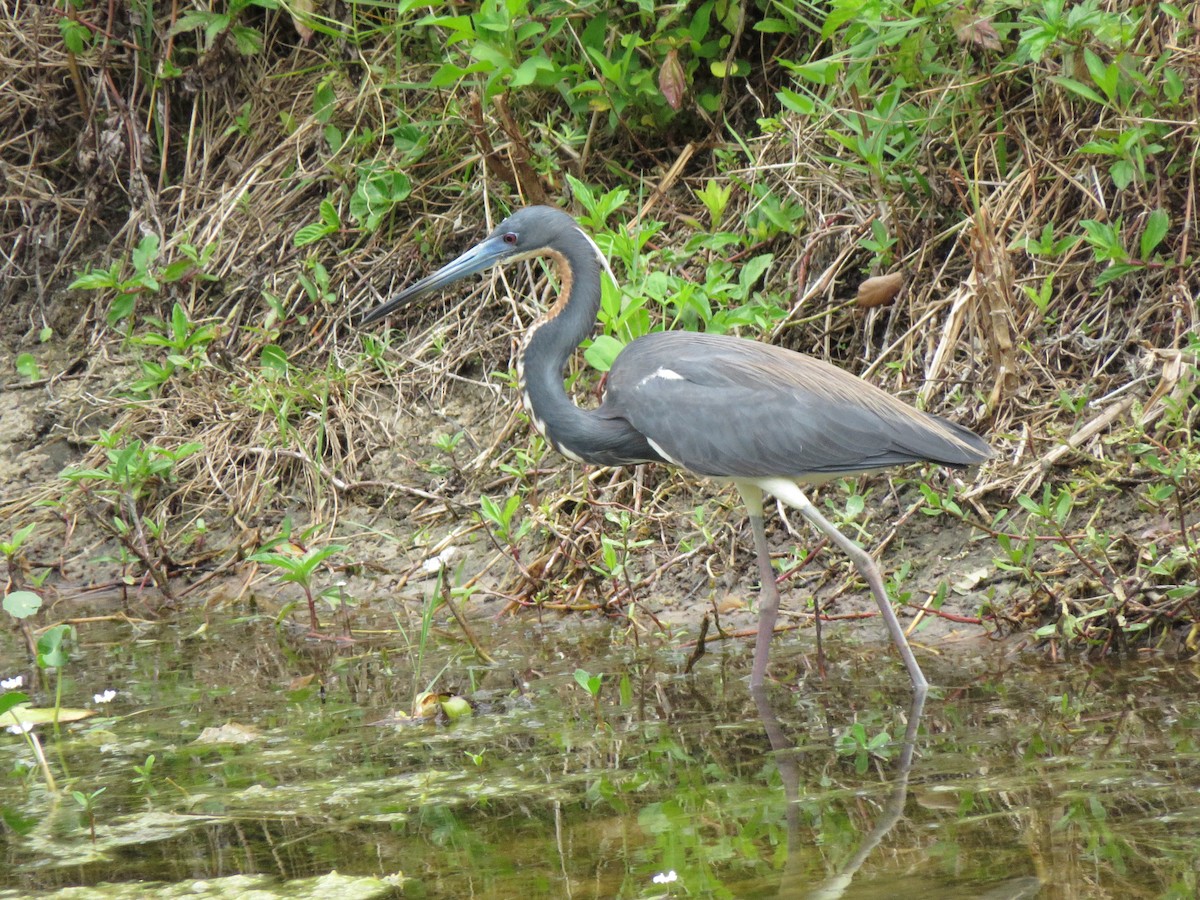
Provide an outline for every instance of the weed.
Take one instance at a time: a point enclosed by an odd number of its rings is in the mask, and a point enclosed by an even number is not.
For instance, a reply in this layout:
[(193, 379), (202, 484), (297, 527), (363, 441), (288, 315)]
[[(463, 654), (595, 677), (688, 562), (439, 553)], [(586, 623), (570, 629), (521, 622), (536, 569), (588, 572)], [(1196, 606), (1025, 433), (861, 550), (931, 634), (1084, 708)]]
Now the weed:
[(145, 234), (131, 254), (127, 266), (132, 268), (132, 274), (124, 275), (127, 264), (120, 260), (113, 262), (107, 270), (92, 268), (81, 274), (69, 285), (70, 289), (101, 291), (116, 291), (116, 296), (108, 308), (107, 323), (111, 328), (133, 316), (138, 298), (145, 294), (157, 294), (164, 284), (170, 285), (189, 279), (214, 280), (215, 276), (206, 271), (217, 249), (216, 243), (210, 243), (201, 250), (186, 242), (181, 242), (177, 248), (181, 258), (163, 266), (156, 265), (160, 254), (160, 240), (155, 234)]
[(323, 567), (326, 560), (346, 549), (343, 545), (334, 544), (319, 548), (315, 547), (303, 548), (284, 537), (271, 542), (268, 549), (262, 549), (248, 557), (248, 561), (266, 564), (275, 568), (279, 582), (297, 584), (302, 588), (308, 605), (312, 633), (319, 633), (320, 625), (316, 611), (316, 597), (320, 596), (327, 600), (336, 600), (330, 604), (336, 607), (345, 603), (345, 598), (339, 587), (334, 587), (332, 595), (329, 588), (319, 594), (314, 592), (314, 577)]
[(239, 53), (245, 56), (252, 56), (261, 52), (263, 44), (263, 33), (258, 29), (238, 21), (249, 7), (272, 9), (278, 8), (277, 0), (229, 0), (224, 12), (196, 10), (182, 14), (170, 30), (172, 36), (195, 31), (201, 31), (201, 51), (210, 52), (221, 42), (231, 39)]
[(70, 791), (71, 796), (80, 808), (87, 819), (91, 840), (94, 844), (96, 840), (95, 819), (95, 802), (107, 789), (105, 785), (90, 793), (86, 793), (76, 790)]
[(174, 480), (178, 463), (204, 449), (199, 442), (186, 443), (175, 449), (148, 445), (139, 440), (127, 441), (121, 433), (102, 430), (95, 444), (104, 449), (107, 464), (102, 468), (68, 467), (59, 477), (75, 486), (84, 509), (98, 526), (118, 540), (126, 554), (125, 561), (138, 560), (168, 601), (174, 599), (169, 577), (171, 564), (166, 512), (160, 509), (154, 513), (154, 505), (162, 487)]
[(36, 527), (35, 523), (30, 523), (15, 530), (10, 539), (5, 541), (0, 541), (0, 554), (4, 557), (7, 567), (8, 587), (20, 590), (24, 586), (24, 569), (22, 548), (33, 533)]
[(175, 303), (169, 323), (149, 315), (145, 321), (154, 330), (128, 337), (131, 345), (145, 347), (160, 348), (166, 352), (163, 361), (139, 360), (143, 376), (130, 384), (129, 389), (136, 395), (153, 395), (166, 384), (177, 371), (197, 372), (207, 364), (205, 350), (218, 335), (217, 326), (210, 324), (199, 325), (190, 321), (183, 305)]
[(133, 768), (136, 775), (131, 781), (139, 790), (148, 795), (156, 795), (157, 791), (152, 782), (153, 776), (153, 770), (156, 760), (155, 754), (149, 754), (142, 765), (134, 764)]
[(574, 673), (574, 679), (579, 686), (586, 691), (593, 701), (595, 721), (598, 727), (603, 726), (604, 722), (601, 711), (600, 698), (603, 682), (603, 674), (592, 674), (579, 667)]
[(869, 737), (865, 726), (860, 722), (856, 722), (840, 734), (836, 743), (836, 748), (839, 755), (845, 757), (852, 757), (856, 773), (862, 775), (866, 773), (872, 758), (885, 762), (891, 757), (890, 749), (891, 737), (887, 731), (881, 731)]

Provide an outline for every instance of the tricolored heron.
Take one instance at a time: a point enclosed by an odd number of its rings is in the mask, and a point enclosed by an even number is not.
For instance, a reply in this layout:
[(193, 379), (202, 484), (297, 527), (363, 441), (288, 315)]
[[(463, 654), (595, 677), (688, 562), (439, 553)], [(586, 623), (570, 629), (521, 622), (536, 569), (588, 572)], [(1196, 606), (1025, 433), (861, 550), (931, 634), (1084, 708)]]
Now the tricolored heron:
[(749, 512), (761, 581), (760, 609), (751, 679), (753, 688), (763, 683), (780, 600), (764, 531), (763, 492), (797, 509), (850, 557), (869, 585), (917, 692), (924, 693), (927, 683), (886, 594), (880, 573), (871, 556), (842, 534), (806, 497), (799, 485), (923, 460), (957, 468), (979, 463), (994, 455), (987, 443), (971, 431), (946, 419), (916, 410), (873, 385), (818, 359), (739, 337), (688, 332), (655, 332), (628, 343), (611, 365), (601, 406), (590, 411), (576, 406), (565, 392), (563, 374), (571, 353), (594, 329), (601, 300), (601, 270), (608, 266), (599, 248), (566, 212), (539, 205), (516, 211), (476, 246), (366, 314), (360, 325), (378, 321), (401, 305), (492, 266), (535, 257), (548, 257), (558, 268), (561, 291), (558, 300), (526, 333), (517, 360), (520, 396), (536, 429), (558, 452), (575, 461), (610, 466), (657, 462), (735, 484)]

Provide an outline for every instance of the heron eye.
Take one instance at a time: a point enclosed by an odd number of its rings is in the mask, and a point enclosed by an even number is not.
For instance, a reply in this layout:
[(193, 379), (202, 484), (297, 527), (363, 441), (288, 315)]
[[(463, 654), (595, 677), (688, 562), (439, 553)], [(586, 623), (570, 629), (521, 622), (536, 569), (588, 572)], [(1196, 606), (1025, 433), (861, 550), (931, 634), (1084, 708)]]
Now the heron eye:
[(518, 234), (509, 232), (505, 234), (502, 239), (506, 244), (513, 245), (517, 244), (518, 238)]

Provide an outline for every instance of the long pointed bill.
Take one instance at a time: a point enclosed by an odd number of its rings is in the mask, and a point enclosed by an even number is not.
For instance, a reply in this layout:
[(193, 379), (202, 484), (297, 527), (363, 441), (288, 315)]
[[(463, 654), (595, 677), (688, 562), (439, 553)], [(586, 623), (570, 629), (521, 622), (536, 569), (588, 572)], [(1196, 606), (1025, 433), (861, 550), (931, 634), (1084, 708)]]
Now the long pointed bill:
[(360, 327), (380, 320), (402, 306), (422, 296), (434, 292), (467, 276), (486, 270), (512, 252), (512, 247), (504, 242), (502, 236), (497, 235), (487, 238), (435, 272), (414, 283), (365, 315), (359, 322)]

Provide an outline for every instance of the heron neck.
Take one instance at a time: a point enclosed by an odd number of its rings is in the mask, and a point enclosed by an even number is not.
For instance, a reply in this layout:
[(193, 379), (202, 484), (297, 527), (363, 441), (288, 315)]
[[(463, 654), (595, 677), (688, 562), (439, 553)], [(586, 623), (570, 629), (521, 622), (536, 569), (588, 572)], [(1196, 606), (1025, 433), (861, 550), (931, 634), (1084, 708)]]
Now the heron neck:
[(520, 384), (523, 401), (533, 417), (535, 426), (559, 451), (579, 458), (578, 437), (589, 431), (594, 413), (579, 408), (571, 400), (564, 387), (563, 377), (567, 362), (575, 349), (593, 331), (600, 305), (600, 274), (601, 260), (598, 248), (577, 228), (563, 233), (548, 253), (557, 266), (562, 289), (559, 298), (528, 333), (520, 358)]

